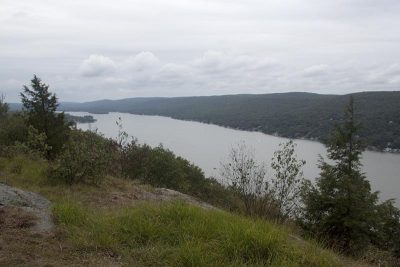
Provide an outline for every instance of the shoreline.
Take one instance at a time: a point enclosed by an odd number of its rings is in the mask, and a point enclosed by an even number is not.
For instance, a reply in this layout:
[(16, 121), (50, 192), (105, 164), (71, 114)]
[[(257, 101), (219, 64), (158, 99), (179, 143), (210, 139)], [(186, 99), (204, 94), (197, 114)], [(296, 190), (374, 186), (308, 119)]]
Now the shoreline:
[[(71, 112), (83, 112), (94, 115), (105, 115), (111, 113), (120, 113), (136, 115), (143, 116), (143, 115), (148, 116), (157, 116), (184, 121), (201, 123), (206, 124), (213, 125), (229, 129), (244, 131), (251, 132), (256, 132), (276, 137), (298, 140), (317, 142), (325, 146), (324, 142), (317, 138), (313, 138), (299, 137), (294, 138), (277, 134), (278, 133), (269, 133), (253, 129), (248, 129), (231, 127), (226, 125), (209, 122), (205, 122), (200, 120), (186, 119), (179, 118), (168, 116), (156, 114), (143, 114), (128, 112), (111, 111), (109, 112), (99, 112), (77, 111), (72, 111), (62, 110), (66, 113)], [(373, 146), (367, 146), (366, 151), (393, 154), (400, 154), (400, 148), (398, 149), (385, 148), (383, 149)]]

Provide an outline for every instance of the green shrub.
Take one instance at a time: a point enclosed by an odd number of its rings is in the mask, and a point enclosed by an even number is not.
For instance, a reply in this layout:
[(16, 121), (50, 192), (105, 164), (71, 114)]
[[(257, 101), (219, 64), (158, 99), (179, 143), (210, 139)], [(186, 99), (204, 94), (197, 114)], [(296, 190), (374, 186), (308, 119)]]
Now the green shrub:
[(395, 201), (393, 198), (382, 203), (377, 206), (377, 213), (375, 230), (372, 239), (372, 244), (381, 250), (387, 251), (391, 253), (396, 256), (399, 261), (400, 266), (400, 209), (395, 206)]
[(135, 138), (134, 140), (124, 146), (121, 146), (120, 155), (120, 162), (122, 174), (123, 177), (131, 179), (142, 179), (146, 170), (147, 163), (149, 159), (152, 149), (151, 147), (145, 144), (143, 145), (139, 144)]
[(14, 157), (21, 154), (29, 155), (33, 157), (45, 157), (51, 148), (46, 142), (47, 138), (44, 133), (40, 133), (37, 129), (32, 126), (27, 124), (23, 113), (18, 113), (14, 114), (11, 114), (6, 117), (0, 118), (0, 155), (10, 157)]
[(242, 210), (242, 202), (232, 190), (222, 185), (214, 179), (207, 179), (201, 169), (183, 158), (177, 156), (171, 151), (160, 146), (153, 148), (145, 144), (139, 144), (135, 139), (121, 148), (120, 161), (123, 178), (136, 179), (156, 187), (163, 187), (175, 190), (191, 195), (211, 204), (231, 210), (237, 211)]
[(84, 182), (82, 183), (96, 184), (100, 183), (103, 179), (110, 171), (113, 162), (115, 158), (116, 151), (113, 142), (93, 132), (85, 131), (75, 130), (71, 132), (69, 140), (66, 144), (60, 156), (56, 160), (54, 166), (50, 171), (50, 177), (70, 184)]
[(0, 118), (0, 148), (4, 148), (0, 150), (4, 150), (6, 147), (15, 145), (17, 142), (21, 143), (25, 143), (27, 139), (28, 133), (28, 127), (25, 123), (23, 116), (23, 114), (15, 114)]
[(48, 151), (49, 151), (53, 148), (46, 143), (47, 139), (46, 135), (43, 133), (39, 133), (39, 131), (32, 126), (30, 125), (28, 128), (28, 132), (27, 136), (26, 145), (31, 151), (36, 153), (44, 157), (47, 155)]
[(5, 97), (4, 95), (0, 95), (0, 120), (3, 117), (7, 116), (7, 114), (9, 110), (9, 106), (5, 101)]
[(400, 262), (398, 257), (392, 252), (387, 250), (383, 250), (379, 249), (374, 246), (370, 246), (364, 253), (360, 258), (364, 262), (371, 264), (375, 266), (396, 267), (400, 267)]
[(171, 151), (160, 146), (152, 148), (147, 145), (141, 145), (135, 140), (122, 148), (122, 171), (124, 176), (133, 179), (137, 179), (157, 187), (164, 187), (177, 190), (187, 191), (190, 185), (190, 181), (193, 181), (197, 179), (204, 179), (204, 176), (201, 170), (187, 161), (177, 156)]

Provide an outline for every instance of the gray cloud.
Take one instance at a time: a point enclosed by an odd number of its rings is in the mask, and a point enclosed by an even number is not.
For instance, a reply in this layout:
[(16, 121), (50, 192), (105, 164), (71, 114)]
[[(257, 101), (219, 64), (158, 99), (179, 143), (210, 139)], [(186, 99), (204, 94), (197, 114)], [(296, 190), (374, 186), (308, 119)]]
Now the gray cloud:
[(72, 1), (12, 0), (2, 0), (0, 11), (0, 93), (6, 93), (10, 101), (16, 101), (22, 85), (28, 83), (34, 73), (39, 75), (64, 100), (84, 100), (141, 96), (161, 96), (202, 95), (236, 93), (263, 93), (293, 91), (310, 91), (320, 93), (344, 93), (365, 90), (399, 90), (400, 32), (395, 30), (400, 27), (400, 0), (339, 0), (335, 1), (315, 0), (230, 0), (202, 0), (180, 1), (149, 0), (145, 1), (123, 0), (113, 3), (103, 0)]
[(158, 67), (160, 63), (159, 60), (153, 53), (147, 51), (145, 52), (141, 52), (137, 55), (128, 57), (122, 64), (122, 67), (138, 72), (142, 71), (146, 71), (154, 69)]
[(92, 55), (88, 57), (90, 58), (84, 60), (80, 66), (79, 70), (82, 76), (91, 77), (106, 75), (111, 73), (114, 72), (116, 67), (114, 62), (109, 58), (101, 55)]
[(396, 63), (389, 66), (388, 67), (376, 70), (370, 72), (367, 78), (368, 81), (375, 83), (386, 84), (399, 85), (400, 83), (400, 64)]
[(320, 65), (315, 65), (308, 67), (305, 70), (304, 68), (303, 75), (306, 77), (312, 77), (326, 75), (329, 73), (329, 66), (325, 64), (318, 64)]

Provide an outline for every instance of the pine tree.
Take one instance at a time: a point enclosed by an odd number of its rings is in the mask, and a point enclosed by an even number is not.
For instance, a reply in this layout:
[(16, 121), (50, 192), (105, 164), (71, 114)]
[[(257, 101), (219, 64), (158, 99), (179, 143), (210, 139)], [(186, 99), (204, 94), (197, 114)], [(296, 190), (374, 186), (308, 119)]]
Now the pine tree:
[(312, 232), (318, 234), (324, 238), (328, 238), (331, 244), (345, 252), (353, 254), (359, 252), (369, 244), (376, 219), (376, 207), (378, 199), (377, 192), (371, 192), (370, 184), (361, 170), (361, 165), (360, 161), (361, 155), (365, 148), (364, 143), (359, 138), (357, 133), (361, 126), (355, 121), (354, 102), (351, 96), (350, 101), (345, 111), (344, 119), (341, 124), (337, 125), (334, 133), (327, 146), (329, 160), (334, 162), (332, 165), (322, 159), (319, 166), (321, 170), (320, 177), (316, 180), (316, 185), (311, 187), (304, 197), (304, 223), (306, 228)]
[(28, 116), (27, 115), (28, 124), (33, 126), (40, 133), (44, 133), (46, 137), (46, 142), (50, 149), (46, 155), (49, 160), (59, 153), (67, 139), (69, 130), (70, 123), (67, 123), (64, 117), (64, 113), (56, 113), (58, 105), (57, 96), (49, 91), (49, 86), (41, 81), (35, 74), (34, 77), (31, 81), (31, 89), (24, 85), (23, 92), (21, 95), (23, 106)]

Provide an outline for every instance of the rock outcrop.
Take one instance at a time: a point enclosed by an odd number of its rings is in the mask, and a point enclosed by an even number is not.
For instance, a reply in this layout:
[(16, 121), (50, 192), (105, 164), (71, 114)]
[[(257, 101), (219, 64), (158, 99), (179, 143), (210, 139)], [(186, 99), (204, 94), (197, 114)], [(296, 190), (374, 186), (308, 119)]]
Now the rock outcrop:
[(36, 223), (31, 227), (32, 231), (37, 232), (44, 233), (53, 231), (54, 225), (51, 213), (51, 202), (38, 194), (31, 192), (26, 191), (3, 184), (0, 183), (0, 209), (6, 207), (14, 207), (26, 211), (30, 213), (37, 218)]

